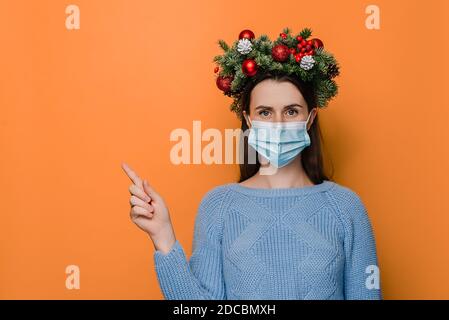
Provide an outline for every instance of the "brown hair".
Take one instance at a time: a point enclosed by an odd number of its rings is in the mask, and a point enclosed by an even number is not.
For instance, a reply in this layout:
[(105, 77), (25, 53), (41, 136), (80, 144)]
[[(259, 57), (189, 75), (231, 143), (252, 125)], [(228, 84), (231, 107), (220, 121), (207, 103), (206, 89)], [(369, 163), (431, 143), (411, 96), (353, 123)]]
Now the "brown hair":
[[(284, 73), (272, 72), (262, 72), (255, 75), (245, 87), (240, 95), (239, 102), (241, 106), (240, 115), (242, 122), (241, 128), (244, 133), (248, 128), (247, 124), (243, 115), (244, 110), (248, 116), (252, 89), (260, 82), (267, 79), (272, 79), (279, 82), (288, 81), (296, 86), (303, 96), (307, 103), (309, 113), (312, 108), (316, 107), (316, 99), (312, 83), (303, 81), (295, 76), (288, 75)], [(322, 147), (323, 141), (317, 114), (308, 132), (312, 143), (301, 152), (301, 163), (308, 177), (314, 184), (318, 184), (322, 182), (330, 179), (325, 173), (323, 162)], [(240, 176), (239, 183), (251, 177), (257, 173), (260, 167), (260, 162), (256, 156), (256, 163), (248, 163), (248, 145), (247, 136), (243, 138), (244, 161), (240, 165)]]

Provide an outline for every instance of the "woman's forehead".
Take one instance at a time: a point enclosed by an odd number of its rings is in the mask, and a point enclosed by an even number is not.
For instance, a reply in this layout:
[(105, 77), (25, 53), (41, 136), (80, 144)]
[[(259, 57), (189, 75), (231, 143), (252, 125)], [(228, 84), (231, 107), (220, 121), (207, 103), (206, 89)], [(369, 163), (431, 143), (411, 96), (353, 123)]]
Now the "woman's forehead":
[(295, 85), (288, 81), (284, 81), (280, 82), (270, 79), (259, 82), (253, 89), (251, 93), (251, 106), (254, 108), (260, 105), (270, 106), (274, 108), (281, 108), (287, 105), (297, 103), (301, 105), (306, 105), (306, 101), (301, 93)]

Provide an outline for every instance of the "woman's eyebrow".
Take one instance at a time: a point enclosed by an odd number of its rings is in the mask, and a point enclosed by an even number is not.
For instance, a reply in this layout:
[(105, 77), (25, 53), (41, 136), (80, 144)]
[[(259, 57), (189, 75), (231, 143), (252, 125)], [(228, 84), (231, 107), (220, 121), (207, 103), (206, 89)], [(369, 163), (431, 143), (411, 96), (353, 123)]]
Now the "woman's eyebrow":
[[(293, 104), (286, 105), (282, 108), (287, 108), (291, 107), (298, 106), (302, 108), (303, 108), (303, 106), (297, 103), (293, 103)], [(273, 109), (271, 108), (273, 107), (264, 105), (260, 105), (256, 107), (255, 110), (257, 110), (259, 108), (266, 108)]]
[(302, 108), (303, 108), (303, 106), (297, 103), (295, 103), (288, 105), (284, 106), (284, 108), (295, 107), (293, 106), (298, 106)]
[(260, 105), (256, 107), (255, 110), (260, 109), (272, 109), (272, 107), (270, 106)]

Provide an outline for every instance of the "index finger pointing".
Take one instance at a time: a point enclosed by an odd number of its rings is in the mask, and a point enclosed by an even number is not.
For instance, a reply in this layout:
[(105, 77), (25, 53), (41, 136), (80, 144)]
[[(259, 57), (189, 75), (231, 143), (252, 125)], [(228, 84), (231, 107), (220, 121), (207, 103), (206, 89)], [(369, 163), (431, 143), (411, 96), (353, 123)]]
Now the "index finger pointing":
[(138, 175), (129, 167), (126, 163), (122, 162), (121, 166), (133, 183), (140, 187), (142, 186), (142, 181)]

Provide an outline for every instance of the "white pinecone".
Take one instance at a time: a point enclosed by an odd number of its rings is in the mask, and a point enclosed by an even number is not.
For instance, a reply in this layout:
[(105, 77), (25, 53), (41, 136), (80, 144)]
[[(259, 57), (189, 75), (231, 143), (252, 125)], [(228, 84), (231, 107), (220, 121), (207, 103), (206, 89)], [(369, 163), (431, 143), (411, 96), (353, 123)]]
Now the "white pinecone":
[(240, 39), (237, 46), (237, 51), (242, 54), (248, 54), (252, 49), (252, 44), (250, 40), (246, 38), (242, 38), (244, 39)]
[(305, 70), (309, 70), (312, 68), (313, 68), (315, 62), (314, 58), (310, 55), (305, 55), (307, 56), (303, 56), (300, 62), (300, 67)]

